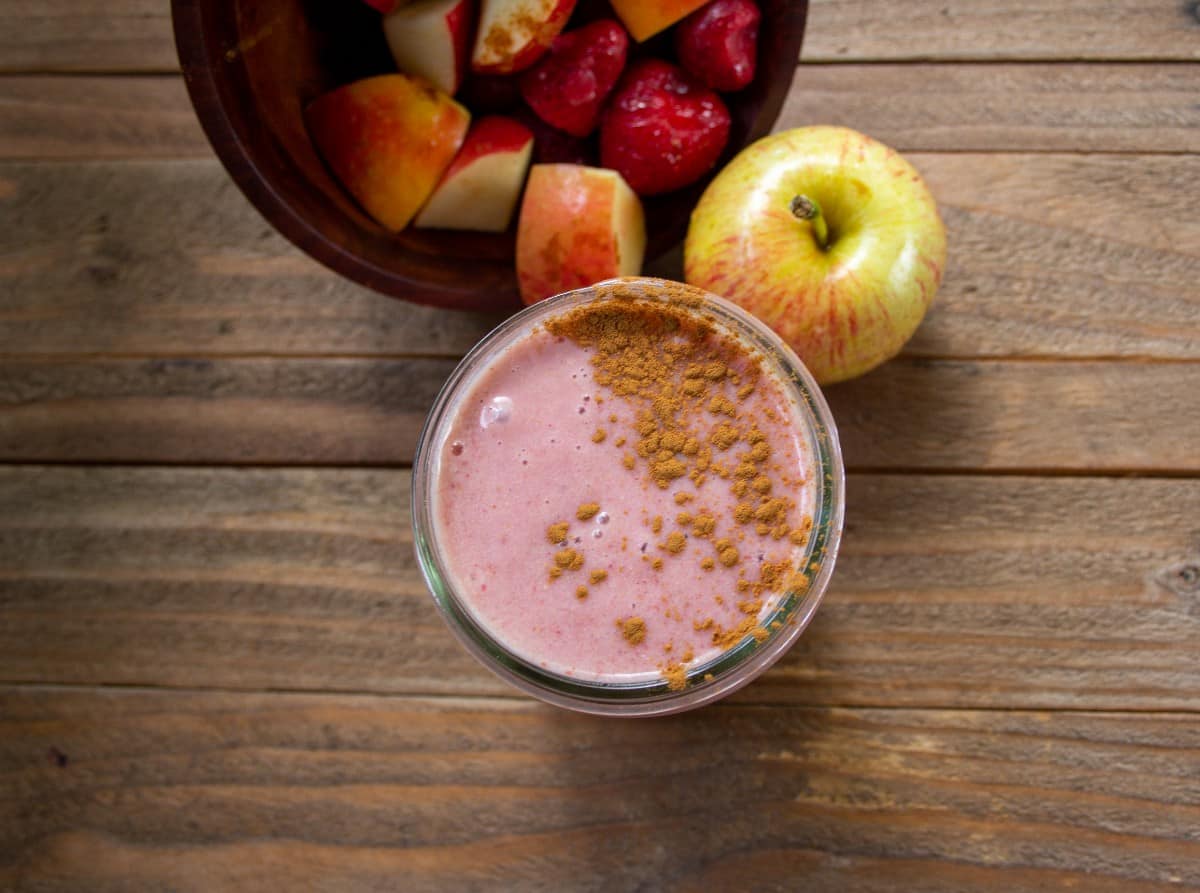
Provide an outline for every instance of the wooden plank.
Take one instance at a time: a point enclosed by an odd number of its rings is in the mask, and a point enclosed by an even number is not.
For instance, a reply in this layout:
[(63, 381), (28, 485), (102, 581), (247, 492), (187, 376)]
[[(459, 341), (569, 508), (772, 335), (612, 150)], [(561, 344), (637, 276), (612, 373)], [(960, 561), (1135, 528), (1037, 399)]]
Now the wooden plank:
[[(1013, 60), (1194, 60), (1200, 57), (1194, 38), (1197, 20), (1194, 4), (1179, 2), (1146, 3), (1142, 0), (1110, 0), (1100, 5), (1082, 0), (1065, 0), (1052, 4), (966, 0), (895, 0), (882, 16), (877, 4), (864, 0), (812, 0), (801, 59), (810, 61)], [(168, 5), (150, 0), (10, 0), (0, 10), (0, 71), (160, 72), (178, 70)]]
[[(462, 355), (499, 317), (448, 313), (394, 301), (354, 286), (307, 258), (274, 232), (241, 195), (215, 160), (0, 164), (0, 354), (322, 354), (391, 355), (407, 353)], [(1200, 181), (1200, 156), (1085, 156), (1042, 154), (915, 154), (910, 157), (926, 175), (940, 202), (949, 230), (950, 252), (946, 280), (930, 315), (906, 350), (913, 356), (1119, 356), (1200, 358), (1200, 223), (1192, 207), (1193, 184)]]
[(0, 772), (11, 795), (0, 804), (0, 882), (6, 889), (215, 891), (256, 889), (656, 891), (761, 890), (782, 888), (930, 893), (1080, 889), (1101, 893), (1200, 888), (1200, 727), (1194, 715), (1110, 715), (949, 711), (784, 709), (722, 706), (651, 722), (604, 721), (514, 702), (281, 695), (34, 690), (0, 692)]
[[(816, 123), (839, 124), (868, 133), (902, 151), (993, 151), (1200, 152), (1200, 108), (1193, 102), (1200, 66), (1135, 64), (946, 64), (938, 67), (888, 64), (811, 64), (802, 66), (776, 127), (782, 129)], [(210, 157), (211, 149), (192, 112), (182, 80), (175, 76), (133, 76), (122, 78), (54, 75), (0, 78), (0, 159)]]
[(813, 61), (1016, 60), (1200, 60), (1200, 47), (1195, 39), (1200, 22), (1194, 2), (1146, 2), (1142, 0), (1107, 0), (1099, 4), (1085, 0), (1060, 0), (1051, 4), (1022, 0), (902, 0), (889, 4), (885, 15), (873, 0), (812, 0), (801, 59)]
[(924, 469), (1113, 472), (1189, 472), (1200, 471), (1200, 418), (1193, 420), (1200, 390), (1200, 363), (935, 361), (896, 360), (863, 377), (828, 389), (827, 395), (841, 434), (847, 466), (862, 469)]
[(161, 0), (7, 0), (0, 8), (0, 71), (177, 71), (178, 65), (171, 27), (170, 4)]
[(939, 151), (1002, 152), (1052, 151), (1069, 152), (1200, 152), (1200, 107), (1195, 102), (1196, 85), (1200, 80), (1200, 64), (943, 64), (939, 65), (881, 64), (810, 64), (800, 66), (775, 129), (819, 123), (846, 126), (867, 133), (904, 153)]
[(38, 159), (67, 158), (87, 159), (141, 157), (210, 157), (212, 153), (190, 103), (182, 78), (175, 75), (160, 76), (100, 77), (74, 76), (33, 76), (0, 78), (0, 157)]
[[(146, 359), (0, 360), (0, 461), (331, 465), (411, 463), (421, 424), (455, 363), (441, 359)], [(933, 361), (900, 359), (858, 380), (828, 389), (848, 468), (995, 471), (1200, 473), (1200, 419), (1194, 411), (1200, 387), (1200, 363)]]
[[(514, 694), (464, 652), (444, 626), (420, 578), (413, 555), (408, 476), (404, 471), (326, 470), (63, 468), (0, 468), (0, 681), (444, 694)], [(735, 697), (744, 703), (872, 706), (1200, 710), (1200, 665), (1194, 653), (1200, 618), (1200, 480), (850, 475), (846, 532), (834, 579), (812, 627), (773, 669)]]
[(410, 462), (420, 427), (455, 362), (441, 359), (343, 360), (246, 359), (242, 360), (155, 359), (0, 363), (0, 457), (41, 461), (146, 461), (171, 463), (370, 464)]
[(984, 155), (960, 154), (911, 156), (927, 178), (948, 226), (949, 252), (945, 282), (934, 309), (907, 349), (911, 354), (930, 356), (1147, 356), (1196, 358), (1200, 349), (1200, 217), (1184, 207), (1191, 183), (1200, 181), (1200, 156), (1150, 158), (1144, 156)]
[(496, 316), (445, 312), (387, 298), (348, 282), (296, 250), (257, 213), (215, 160), (197, 161), (0, 165), (0, 353), (150, 353), (161, 356), (196, 350), (212, 355), (245, 353), (424, 354), (461, 355), (500, 319)]

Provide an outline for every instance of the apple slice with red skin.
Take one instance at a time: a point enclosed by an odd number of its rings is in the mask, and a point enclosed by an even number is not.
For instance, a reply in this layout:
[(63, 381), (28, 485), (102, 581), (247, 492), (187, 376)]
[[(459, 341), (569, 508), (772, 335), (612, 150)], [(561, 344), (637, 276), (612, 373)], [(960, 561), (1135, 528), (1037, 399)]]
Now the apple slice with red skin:
[(555, 38), (562, 32), (575, 8), (576, 0), (482, 0), (471, 65), (472, 70), (479, 73), (506, 74), (523, 70), (534, 64), (548, 49)]
[(337, 179), (373, 218), (391, 231), (402, 230), (428, 198), (464, 140), (471, 119), (468, 110), (423, 79), (400, 73), (366, 78), (321, 95), (307, 107), (305, 115), (309, 131), (317, 149)]
[(384, 33), (395, 62), (401, 72), (423, 76), (446, 93), (454, 95), (461, 85), (469, 63), (472, 33), (475, 22), (475, 0), (418, 0), (401, 6), (383, 18)]
[(414, 227), (503, 232), (509, 226), (528, 171), (533, 149), (533, 133), (520, 122), (506, 116), (487, 116), (473, 122), (460, 150), (435, 189), (433, 194), (414, 220)]
[(543, 121), (573, 136), (586, 137), (596, 128), (604, 101), (615, 86), (625, 65), (630, 40), (623, 27), (613, 19), (602, 19), (559, 35), (544, 56), (520, 77), (521, 94), (529, 106)]
[(682, 67), (712, 89), (723, 92), (733, 92), (743, 89), (752, 82), (756, 70), (757, 37), (762, 14), (753, 0), (714, 0), (682, 20), (674, 32), (676, 55)]
[(516, 249), (516, 270), (522, 299), (527, 305), (559, 293), (615, 277), (639, 275), (643, 259), (646, 239), (644, 213), (639, 199), (617, 172), (607, 169), (569, 164), (532, 165), (519, 216)]
[(642, 42), (664, 30), (706, 4), (709, 0), (610, 0), (613, 9), (636, 42)]

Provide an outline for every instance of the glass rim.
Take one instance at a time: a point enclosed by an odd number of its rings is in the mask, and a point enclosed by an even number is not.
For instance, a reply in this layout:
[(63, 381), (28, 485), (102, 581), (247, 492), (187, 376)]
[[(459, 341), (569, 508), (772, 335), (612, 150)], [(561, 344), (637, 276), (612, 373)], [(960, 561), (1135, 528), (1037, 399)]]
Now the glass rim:
[[(818, 383), (793, 351), (763, 322), (728, 300), (684, 283), (645, 277), (608, 280), (556, 295), (527, 307), (500, 323), (465, 355), (442, 386), (420, 432), (413, 461), (411, 502), (414, 548), (421, 574), (441, 615), (459, 642), (483, 665), (516, 688), (549, 704), (586, 713), (632, 717), (659, 715), (691, 709), (722, 699), (763, 673), (789, 649), (808, 626), (824, 596), (836, 562), (844, 520), (844, 469), (836, 426)], [(624, 682), (602, 682), (570, 677), (539, 667), (509, 649), (478, 622), (456, 592), (437, 541), (433, 501), (439, 454), (434, 447), (455, 406), (455, 398), (483, 363), (541, 321), (594, 300), (645, 300), (661, 302), (716, 324), (724, 333), (749, 346), (775, 367), (776, 376), (806, 420), (818, 486), (811, 533), (805, 554), (810, 573), (804, 590), (786, 590), (769, 615), (759, 621), (769, 634), (761, 641), (750, 635), (707, 661), (687, 668), (687, 686), (674, 690), (664, 678)], [(681, 304), (675, 299), (681, 292), (696, 300)]]

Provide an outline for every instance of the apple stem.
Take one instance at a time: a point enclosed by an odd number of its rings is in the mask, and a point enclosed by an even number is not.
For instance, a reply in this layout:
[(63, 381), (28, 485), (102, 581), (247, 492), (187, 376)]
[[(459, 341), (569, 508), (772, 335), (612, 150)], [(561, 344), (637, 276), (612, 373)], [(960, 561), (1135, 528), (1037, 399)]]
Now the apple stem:
[(804, 195), (796, 195), (790, 203), (790, 210), (797, 219), (809, 221), (819, 247), (824, 251), (828, 246), (828, 227), (820, 205), (813, 199)]

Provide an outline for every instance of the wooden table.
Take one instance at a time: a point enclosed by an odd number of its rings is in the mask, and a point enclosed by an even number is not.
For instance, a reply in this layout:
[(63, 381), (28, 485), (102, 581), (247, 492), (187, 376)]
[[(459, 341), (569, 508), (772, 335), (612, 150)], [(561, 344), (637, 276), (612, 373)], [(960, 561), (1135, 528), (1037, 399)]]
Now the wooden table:
[(813, 2), (801, 68), (778, 127), (830, 121), (857, 127), (899, 148), (926, 174), (948, 221), (951, 261), (938, 303), (902, 357), (859, 381), (829, 389), (849, 465), (847, 528), (835, 582), (812, 628), (776, 669), (721, 705), (662, 721), (603, 721), (546, 708), (508, 690), (459, 649), (435, 612), (413, 562), (407, 501), (414, 436), (438, 385), (493, 319), (408, 306), (344, 283), (277, 237), (230, 182), (196, 125), (177, 70), (165, 0), (0, 0), (0, 699), (0, 890), (1039, 891), (1136, 891), (1200, 887), (1200, 12), (1182, 0)]

